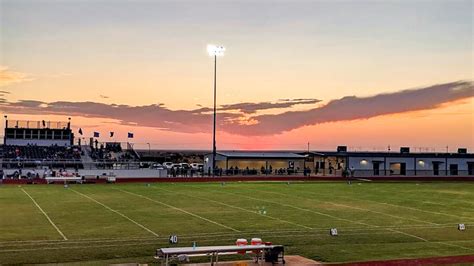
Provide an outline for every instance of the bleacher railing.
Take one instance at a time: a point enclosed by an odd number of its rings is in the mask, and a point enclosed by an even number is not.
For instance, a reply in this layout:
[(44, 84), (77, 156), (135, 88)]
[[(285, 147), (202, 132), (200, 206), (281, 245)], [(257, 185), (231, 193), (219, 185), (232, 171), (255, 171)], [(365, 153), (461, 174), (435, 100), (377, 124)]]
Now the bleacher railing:
[(42, 129), (46, 128), (51, 129), (68, 129), (69, 124), (68, 122), (54, 121), (40, 121), (18, 120), (7, 120), (7, 127), (10, 128), (16, 128), (37, 129)]
[(48, 168), (55, 168), (93, 170), (97, 169), (100, 170), (104, 169), (115, 170), (146, 169), (151, 168), (154, 162), (121, 161), (99, 160), (97, 161), (84, 163), (81, 159), (57, 159), (53, 160), (35, 159), (2, 159), (1, 164), (3, 169), (39, 168), (38, 169), (47, 167)]

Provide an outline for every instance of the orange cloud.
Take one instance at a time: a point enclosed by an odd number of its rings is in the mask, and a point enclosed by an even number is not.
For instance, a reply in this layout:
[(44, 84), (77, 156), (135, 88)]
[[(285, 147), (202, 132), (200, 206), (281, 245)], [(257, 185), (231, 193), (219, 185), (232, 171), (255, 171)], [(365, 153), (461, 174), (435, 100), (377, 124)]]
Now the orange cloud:
[[(245, 136), (262, 136), (277, 135), (307, 126), (333, 122), (358, 120), (393, 114), (404, 113), (421, 110), (430, 110), (438, 108), (444, 104), (474, 97), (474, 84), (469, 81), (459, 81), (431, 86), (427, 87), (365, 97), (348, 96), (330, 101), (327, 104), (306, 110), (296, 111), (289, 111), (277, 114), (253, 114), (257, 111), (271, 109), (285, 109), (296, 104), (301, 104), (301, 99), (280, 103), (263, 102), (257, 103), (243, 103), (224, 106), (224, 109), (235, 112), (226, 112), (221, 109), (217, 117), (217, 121), (220, 129), (230, 134)], [(194, 110), (173, 110), (166, 107), (162, 104), (155, 104), (140, 106), (109, 104), (94, 102), (73, 102), (67, 101), (45, 102), (34, 100), (21, 100), (14, 102), (4, 100), (0, 105), (0, 109), (6, 113), (41, 114), (58, 114), (96, 118), (106, 118), (115, 120), (124, 125), (132, 126), (147, 127), (173, 132), (190, 133), (205, 133), (211, 130), (212, 114), (209, 108), (202, 107)], [(303, 100), (303, 104), (309, 101), (314, 104), (317, 100)]]
[(24, 73), (12, 71), (9, 68), (5, 66), (0, 66), (0, 87), (9, 85), (9, 84), (32, 80), (32, 78), (28, 75)]

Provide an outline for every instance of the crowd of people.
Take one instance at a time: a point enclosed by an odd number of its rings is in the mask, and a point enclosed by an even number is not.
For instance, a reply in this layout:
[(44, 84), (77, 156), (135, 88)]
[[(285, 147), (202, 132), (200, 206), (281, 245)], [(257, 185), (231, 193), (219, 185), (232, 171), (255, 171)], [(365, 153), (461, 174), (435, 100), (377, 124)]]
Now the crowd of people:
[[(227, 175), (225, 176), (240, 175), (283, 175), (302, 174), (305, 176), (311, 174), (311, 169), (308, 167), (301, 169), (299, 167), (293, 168), (279, 168), (275, 169), (271, 165), (266, 169), (263, 165), (258, 171), (256, 168), (251, 168), (247, 167), (242, 169), (236, 166), (236, 167), (231, 166), (229, 169), (216, 168), (214, 175), (220, 176)], [(212, 176), (212, 169), (208, 167), (207, 174)]]
[(80, 146), (67, 147), (54, 145), (46, 147), (39, 146), (33, 145), (20, 146), (12, 145), (3, 145), (2, 157), (5, 159), (28, 160), (80, 160), (82, 152)]
[(135, 154), (127, 150), (123, 150), (120, 145), (109, 145), (109, 143), (106, 145), (96, 143), (90, 146), (90, 156), (93, 160), (98, 161), (135, 161), (138, 159)]

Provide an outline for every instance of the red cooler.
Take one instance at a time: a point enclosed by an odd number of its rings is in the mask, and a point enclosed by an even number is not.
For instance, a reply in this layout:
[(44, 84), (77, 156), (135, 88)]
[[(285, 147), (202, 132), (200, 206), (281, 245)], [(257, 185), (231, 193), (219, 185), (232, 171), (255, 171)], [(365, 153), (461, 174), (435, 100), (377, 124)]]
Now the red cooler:
[[(248, 245), (248, 241), (245, 239), (237, 239), (236, 241), (236, 245), (239, 246), (243, 246)], [(237, 253), (241, 254), (245, 254), (247, 252), (245, 251), (240, 251)]]
[[(251, 241), (251, 245), (262, 245), (263, 242), (262, 242), (261, 238), (252, 238)], [(258, 253), (261, 251), (255, 251), (252, 253)]]

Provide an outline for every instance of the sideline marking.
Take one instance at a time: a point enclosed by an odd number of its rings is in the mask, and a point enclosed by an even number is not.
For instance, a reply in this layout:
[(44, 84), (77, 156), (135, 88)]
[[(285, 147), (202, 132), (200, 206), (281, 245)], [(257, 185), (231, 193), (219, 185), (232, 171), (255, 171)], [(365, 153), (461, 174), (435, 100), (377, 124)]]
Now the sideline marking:
[(39, 205), (32, 196), (28, 193), (22, 188), (21, 189), (33, 202), (36, 206), (42, 213), (47, 219), (49, 222), (63, 238), (64, 240), (68, 240), (66, 236), (63, 233), (50, 218), (47, 214)]
[[(129, 246), (150, 245), (154, 245), (157, 243), (151, 242), (149, 243), (124, 243), (120, 244), (102, 245), (98, 245), (86, 246), (82, 245), (78, 246), (74, 246), (50, 247), (35, 248), (21, 249), (8, 249), (0, 250), (0, 253), (17, 252), (37, 251), (44, 250), (53, 250), (74, 249), (96, 248), (107, 247), (116, 247)], [(437, 241), (433, 242), (429, 242), (431, 243), (440, 244), (444, 244), (450, 246), (460, 247), (469, 250), (473, 251), (474, 249), (469, 248), (450, 243), (448, 242), (450, 241)], [(470, 242), (473, 240), (469, 240), (467, 241), (452, 241), (455, 242)]]
[(117, 190), (146, 199), (153, 202), (160, 204), (169, 208), (183, 212), (187, 214), (203, 220), (216, 225), (229, 229), (236, 232), (241, 232), (241, 231), (217, 222), (211, 220), (206, 218), (190, 212), (180, 208), (164, 203), (142, 195), (127, 191), (120, 189), (115, 189)]
[(91, 197), (77, 191), (71, 188), (68, 189), (70, 190), (90, 200), (91, 200), (107, 209), (119, 215), (145, 230), (157, 237), (159, 237), (159, 235), (153, 231), (141, 224), (132, 219), (116, 210), (115, 210), (104, 204), (96, 200)]
[(279, 221), (290, 224), (307, 229), (314, 229), (314, 228), (303, 225), (289, 221), (283, 220), (276, 217), (268, 216), (270, 215), (265, 215), (237, 206), (221, 202), (206, 198), (204, 198), (196, 196), (192, 196), (184, 193), (176, 192), (156, 187), (153, 187), (153, 188), (165, 191), (171, 193), (175, 193), (194, 198), (219, 204), (225, 206), (236, 209), (251, 213), (257, 215), (265, 217), (271, 219)]
[[(128, 237), (124, 238), (85, 238), (71, 239), (66, 242), (62, 240), (22, 240), (0, 241), (0, 247), (11, 246), (20, 246), (40, 244), (46, 245), (63, 244), (67, 243), (70, 244), (77, 243), (102, 242), (138, 241), (147, 240), (157, 240), (153, 237)], [(340, 227), (341, 230), (347, 232), (354, 232), (352, 233), (344, 233), (344, 235), (353, 235), (376, 234), (386, 234), (385, 229), (391, 228), (398, 229), (437, 228), (455, 228), (456, 224), (446, 224), (438, 226), (408, 226), (371, 228), (353, 227)], [(297, 234), (306, 234), (310, 232), (316, 232), (316, 235), (326, 235), (327, 228), (314, 228), (310, 230), (292, 229), (270, 230), (241, 231), (242, 234), (260, 234), (262, 235), (278, 233), (280, 236), (286, 233)], [(215, 233), (182, 234), (179, 238), (192, 238), (233, 236), (236, 233), (228, 232), (217, 232)], [(463, 240), (464, 242), (469, 241), (474, 241), (474, 240)], [(358, 230), (363, 232), (357, 234)], [(169, 238), (163, 237), (166, 241)], [(376, 232), (380, 230), (380, 233)]]

